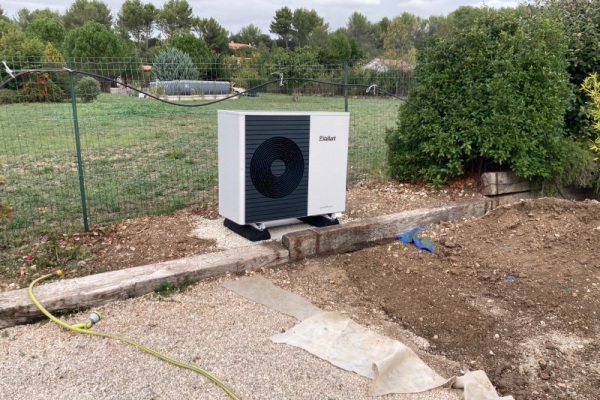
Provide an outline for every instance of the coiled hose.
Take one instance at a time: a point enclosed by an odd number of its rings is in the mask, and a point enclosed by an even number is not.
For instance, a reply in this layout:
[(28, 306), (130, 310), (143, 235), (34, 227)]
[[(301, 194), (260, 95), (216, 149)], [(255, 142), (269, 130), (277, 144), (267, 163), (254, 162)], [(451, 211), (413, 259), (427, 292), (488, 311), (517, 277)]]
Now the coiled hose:
[(40, 277), (31, 282), (28, 288), (28, 293), (29, 297), (39, 310), (55, 323), (71, 331), (90, 335), (110, 338), (127, 343), (139, 349), (173, 365), (196, 372), (206, 377), (218, 386), (230, 396), (233, 400), (240, 400), (226, 384), (204, 369), (188, 364), (177, 361), (164, 355), (139, 344), (132, 340), (119, 336), (87, 329), (80, 328), (81, 324), (74, 325), (70, 325), (62, 321), (53, 315), (43, 307), (35, 297), (33, 293), (33, 286), (40, 281), (56, 276), (61, 276), (63, 271), (59, 270), (53, 273)]

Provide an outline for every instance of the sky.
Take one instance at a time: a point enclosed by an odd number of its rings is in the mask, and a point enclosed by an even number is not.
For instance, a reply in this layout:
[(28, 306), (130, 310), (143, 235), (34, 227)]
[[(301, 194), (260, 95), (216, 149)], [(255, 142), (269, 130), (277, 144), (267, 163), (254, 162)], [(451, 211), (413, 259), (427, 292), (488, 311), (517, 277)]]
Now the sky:
[[(277, 0), (226, 0), (222, 1), (208, 0), (187, 0), (193, 9), (194, 15), (204, 18), (213, 17), (226, 29), (234, 33), (238, 32), (241, 27), (251, 24), (257, 26), (265, 33), (269, 34), (269, 25), (277, 9), (287, 6), (293, 10), (297, 8), (315, 9), (324, 20), (329, 23), (332, 30), (345, 26), (350, 15), (356, 11), (362, 13), (372, 22), (376, 22), (385, 17), (392, 18), (404, 12), (408, 12), (423, 17), (428, 17), (432, 15), (445, 15), (462, 5), (480, 6), (485, 3), (489, 7), (515, 7), (520, 1), (506, 0), (488, 0), (484, 1), (454, 0), (289, 0), (285, 1)], [(26, 7), (32, 10), (38, 8), (49, 8), (63, 13), (73, 1), (69, 0), (0, 0), (0, 5), (10, 17), (16, 14), (17, 10)], [(104, 0), (109, 6), (115, 18), (124, 0)], [(142, 0), (142, 4), (150, 2), (161, 8), (166, 0)]]

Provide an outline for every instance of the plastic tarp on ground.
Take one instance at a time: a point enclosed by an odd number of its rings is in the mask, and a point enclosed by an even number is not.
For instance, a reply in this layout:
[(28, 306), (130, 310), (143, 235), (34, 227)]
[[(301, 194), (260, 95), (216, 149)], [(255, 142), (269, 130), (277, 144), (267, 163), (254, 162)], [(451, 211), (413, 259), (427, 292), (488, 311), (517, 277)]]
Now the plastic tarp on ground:
[(371, 331), (353, 321), (346, 315), (335, 312), (324, 312), (303, 298), (276, 286), (261, 276), (257, 275), (224, 283), (225, 287), (242, 296), (276, 310), (295, 317), (303, 321), (284, 333), (275, 335), (270, 338), (274, 343), (284, 343), (301, 348), (339, 367), (366, 377), (374, 379), (368, 391), (371, 396), (380, 396), (393, 393), (417, 393), (443, 386), (463, 389), (462, 400), (515, 400), (510, 396), (500, 398), (484, 371), (469, 372), (463, 376), (446, 379), (440, 376), (422, 361), (411, 349), (399, 342)]

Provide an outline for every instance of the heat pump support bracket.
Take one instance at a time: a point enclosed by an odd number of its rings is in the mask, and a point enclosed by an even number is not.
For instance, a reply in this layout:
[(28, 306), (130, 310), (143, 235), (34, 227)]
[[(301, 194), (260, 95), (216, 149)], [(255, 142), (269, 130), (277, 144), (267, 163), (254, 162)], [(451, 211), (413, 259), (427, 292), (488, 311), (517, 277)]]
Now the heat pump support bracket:
[(315, 216), (310, 216), (298, 218), (298, 219), (307, 224), (316, 227), (323, 227), (335, 225), (339, 225), (339, 221), (337, 218), (333, 218), (329, 215), (317, 215)]
[(225, 219), (224, 226), (239, 235), (245, 238), (250, 241), (254, 242), (271, 239), (271, 234), (267, 228), (261, 230), (251, 225), (240, 225), (228, 219)]

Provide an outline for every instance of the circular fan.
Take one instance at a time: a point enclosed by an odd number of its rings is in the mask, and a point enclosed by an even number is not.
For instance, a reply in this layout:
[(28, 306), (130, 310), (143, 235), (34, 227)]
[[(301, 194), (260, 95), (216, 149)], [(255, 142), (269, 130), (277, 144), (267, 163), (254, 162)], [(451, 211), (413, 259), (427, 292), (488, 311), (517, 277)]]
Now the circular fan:
[(301, 150), (292, 140), (282, 137), (274, 137), (265, 141), (257, 148), (252, 157), (250, 165), (250, 176), (253, 183), (257, 190), (263, 195), (270, 198), (281, 198), (286, 196), (293, 192), (301, 181), (304, 174), (304, 158)]

